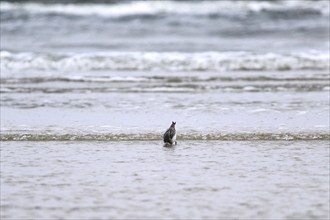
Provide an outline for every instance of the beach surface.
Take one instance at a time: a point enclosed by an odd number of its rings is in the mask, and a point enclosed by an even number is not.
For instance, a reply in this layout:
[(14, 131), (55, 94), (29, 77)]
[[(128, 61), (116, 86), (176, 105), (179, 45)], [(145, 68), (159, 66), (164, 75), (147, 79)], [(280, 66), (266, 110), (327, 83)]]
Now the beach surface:
[[(127, 0), (119, 1), (53, 0), (49, 2), (20, 0), (15, 2), (1, 1), (0, 97), (1, 185), (1, 219), (268, 219), (329, 219), (329, 156), (330, 126), (329, 1), (131, 1)], [(176, 121), (177, 139), (178, 145), (173, 148), (163, 148), (162, 137), (172, 121)]]
[(25, 142), (2, 142), (1, 153), (1, 219), (23, 219), (27, 217), (36, 219), (208, 219), (329, 219), (329, 141), (182, 141), (174, 148), (163, 148), (161, 141), (116, 141), (94, 142)]

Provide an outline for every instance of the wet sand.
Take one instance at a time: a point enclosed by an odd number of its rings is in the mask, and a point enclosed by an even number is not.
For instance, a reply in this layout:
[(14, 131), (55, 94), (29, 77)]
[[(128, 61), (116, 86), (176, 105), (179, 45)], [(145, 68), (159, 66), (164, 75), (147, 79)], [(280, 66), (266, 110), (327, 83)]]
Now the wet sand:
[(121, 141), (97, 142), (1, 142), (1, 218), (8, 219), (30, 218), (37, 219), (165, 219), (173, 218), (178, 219), (296, 219), (329, 219), (329, 141), (178, 141), (178, 145), (172, 148), (164, 148), (160, 141), (141, 141), (133, 142)]

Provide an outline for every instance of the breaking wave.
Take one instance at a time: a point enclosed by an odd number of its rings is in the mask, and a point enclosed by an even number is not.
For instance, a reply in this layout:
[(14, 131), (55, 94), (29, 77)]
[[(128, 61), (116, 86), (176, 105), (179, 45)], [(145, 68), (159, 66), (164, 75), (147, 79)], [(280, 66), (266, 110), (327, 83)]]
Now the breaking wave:
[[(23, 134), (1, 134), (0, 141), (162, 141), (162, 135), (157, 133), (137, 134), (27, 134), (29, 133)], [(204, 141), (202, 140), (209, 141), (215, 140), (222, 141), (275, 141), (282, 140), (289, 141), (287, 140), (295, 141), (326, 140), (330, 140), (330, 134), (326, 133), (226, 133), (222, 134), (182, 134), (178, 137), (178, 141), (190, 141), (188, 140)]]
[(176, 71), (198, 71), (221, 70), (325, 70), (329, 69), (329, 54), (318, 52), (281, 54), (279, 53), (264, 53), (266, 54), (247, 52), (211, 52), (193, 53), (171, 52), (107, 52), (75, 54), (48, 54), (26, 53), (12, 53), (5, 51), (1, 51), (1, 70), (38, 70), (61, 71), (79, 71), (102, 70), (134, 70), (151, 71), (155, 70)]
[(138, 1), (124, 1), (118, 4), (99, 4), (89, 3), (67, 4), (56, 3), (54, 4), (46, 4), (38, 2), (10, 3), (12, 2), (1, 2), (1, 12), (16, 10), (26, 11), (27, 13), (44, 14), (63, 14), (79, 16), (87, 16), (118, 17), (146, 15), (173, 15), (177, 14), (180, 15), (205, 16), (219, 15), (230, 16), (240, 14), (244, 15), (263, 12), (276, 13), (280, 14), (284, 12), (290, 14), (299, 14), (303, 16), (310, 14), (314, 15), (317, 14), (329, 15), (329, 5), (328, 1), (296, 0), (284, 1), (233, 1), (226, 0), (222, 1)]

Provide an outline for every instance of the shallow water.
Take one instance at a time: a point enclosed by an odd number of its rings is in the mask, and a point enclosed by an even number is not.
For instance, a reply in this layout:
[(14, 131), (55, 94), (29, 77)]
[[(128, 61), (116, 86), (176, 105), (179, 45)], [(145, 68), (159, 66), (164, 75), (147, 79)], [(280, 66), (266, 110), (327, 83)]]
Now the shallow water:
[(107, 134), (126, 134), (126, 140), (130, 140), (131, 134), (138, 134), (143, 137), (152, 134), (154, 139), (162, 134), (172, 121), (177, 121), (177, 129), (180, 135), (187, 136), (207, 134), (242, 133), (270, 133), (274, 134), (287, 133), (291, 134), (308, 133), (311, 137), (318, 134), (328, 134), (330, 124), (329, 119), (329, 73), (325, 70), (306, 71), (287, 71), (205, 72), (201, 71), (187, 72), (128, 71), (124, 72), (91, 71), (74, 73), (58, 72), (45, 76), (45, 71), (14, 75), (5, 71), (1, 79), (1, 120), (2, 140), (7, 140), (6, 134), (21, 136), (21, 135), (38, 134), (53, 136), (66, 134), (72, 136)]
[(164, 148), (159, 141), (140, 141), (134, 142), (120, 141), (118, 142), (1, 142), (1, 218), (6, 219), (30, 218), (39, 219), (108, 219), (112, 218), (129, 219), (145, 218), (160, 219), (174, 218), (179, 219), (221, 219), (325, 219), (329, 217), (329, 141), (181, 141), (175, 148)]
[[(39, 0), (1, 1), (0, 89), (1, 193), (1, 219), (236, 219), (329, 219), (329, 153), (330, 127), (329, 0), (253, 1), (182, 1), (78, 0), (53, 0), (46, 3)], [(176, 121), (178, 147), (162, 148), (162, 136), (172, 121)]]
[(257, 133), (273, 136), (287, 134), (290, 139), (304, 135), (306, 140), (321, 136), (329, 138), (330, 123), (329, 118), (329, 45), (329, 1), (130, 1), (95, 2), (55, 0), (46, 4), (41, 1), (23, 1), (17, 2), (1, 2), (1, 74), (0, 78), (1, 106), (1, 140), (31, 140), (30, 136), (37, 135), (46, 136), (45, 140), (63, 140), (58, 136), (65, 135), (71, 139), (85, 140), (84, 137), (107, 135), (111, 137), (120, 134), (124, 136), (123, 140), (129, 140), (132, 134), (143, 140), (157, 140), (172, 121), (177, 121), (177, 129), (183, 139), (197, 139), (191, 136), (211, 135), (213, 140), (228, 133), (238, 137), (242, 133), (248, 133), (250, 138), (233, 138), (249, 140)]

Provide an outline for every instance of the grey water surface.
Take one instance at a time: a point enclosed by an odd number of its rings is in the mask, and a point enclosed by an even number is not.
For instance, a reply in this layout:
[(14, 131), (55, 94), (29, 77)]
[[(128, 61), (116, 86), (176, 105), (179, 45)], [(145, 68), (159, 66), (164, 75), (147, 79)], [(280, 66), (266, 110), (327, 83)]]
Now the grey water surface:
[(3, 142), (1, 150), (1, 165), (2, 171), (1, 186), (1, 215), (2, 219), (72, 219), (246, 219), (329, 219), (329, 148), (328, 141), (181, 141), (175, 148), (162, 148), (160, 141), (115, 141), (111, 142)]
[[(1, 22), (0, 67), (1, 219), (231, 219), (329, 219), (329, 153), (330, 127), (329, 0), (251, 1), (228, 0), (222, 1), (116, 1), (56, 0), (48, 1), (0, 1)], [(163, 148), (162, 136), (172, 121), (176, 121), (178, 146), (172, 148)]]

